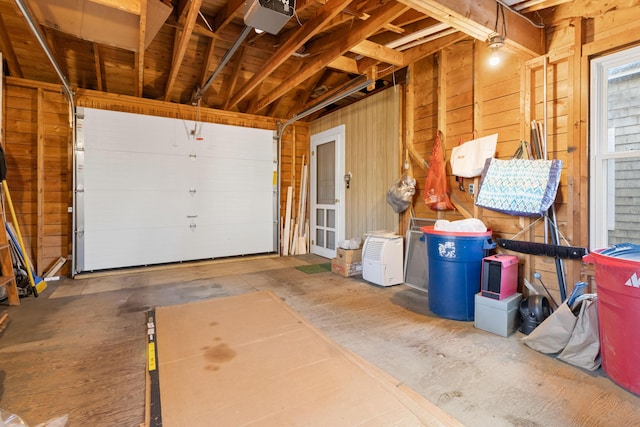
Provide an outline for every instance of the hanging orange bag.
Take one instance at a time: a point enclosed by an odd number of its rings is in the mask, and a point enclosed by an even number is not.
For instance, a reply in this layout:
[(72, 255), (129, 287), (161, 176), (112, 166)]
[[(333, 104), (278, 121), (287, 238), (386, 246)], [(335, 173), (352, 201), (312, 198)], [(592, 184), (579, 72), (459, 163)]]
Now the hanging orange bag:
[(447, 181), (444, 157), (442, 147), (441, 136), (441, 132), (437, 131), (429, 163), (429, 168), (427, 172), (425, 187), (425, 202), (431, 209), (436, 211), (453, 210), (454, 208), (449, 198), (449, 187)]

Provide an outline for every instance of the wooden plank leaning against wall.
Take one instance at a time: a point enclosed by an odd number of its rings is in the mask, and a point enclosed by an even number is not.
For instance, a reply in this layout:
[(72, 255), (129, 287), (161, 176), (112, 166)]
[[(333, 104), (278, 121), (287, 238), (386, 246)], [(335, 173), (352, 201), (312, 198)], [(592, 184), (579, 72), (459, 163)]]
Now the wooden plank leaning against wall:
[[(61, 257), (70, 259), (72, 247), (72, 216), (67, 209), (72, 206), (72, 136), (69, 124), (69, 105), (59, 86), (21, 79), (5, 77), (4, 134), (8, 171), (7, 182), (9, 186), (27, 251), (31, 254), (37, 275), (42, 275)], [(196, 118), (195, 107), (179, 104), (150, 100), (121, 95), (111, 95), (96, 91), (78, 90), (76, 94), (77, 107), (87, 107), (192, 120)], [(286, 198), (286, 187), (301, 177), (291, 177), (292, 163), (291, 150), (295, 136), (296, 165), (300, 164), (302, 156), (308, 151), (309, 141), (308, 123), (296, 123), (288, 128), (282, 139), (281, 185)], [(200, 112), (201, 121), (276, 130), (278, 120), (273, 118), (202, 108)], [(70, 261), (59, 271), (60, 275), (70, 275)], [(299, 181), (295, 185), (297, 202), (299, 196)], [(281, 190), (281, 211), (285, 208)]]

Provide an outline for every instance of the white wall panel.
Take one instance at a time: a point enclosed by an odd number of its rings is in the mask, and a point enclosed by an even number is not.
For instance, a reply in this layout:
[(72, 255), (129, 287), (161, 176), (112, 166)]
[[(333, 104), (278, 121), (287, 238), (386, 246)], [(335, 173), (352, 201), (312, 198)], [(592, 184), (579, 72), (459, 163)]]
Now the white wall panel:
[(83, 162), (76, 167), (78, 192), (76, 212), (78, 216), (77, 272), (241, 255), (274, 252), (277, 228), (274, 205), (277, 201), (273, 178), (275, 151), (272, 131), (215, 124), (180, 120), (85, 108), (80, 122), (78, 139), (84, 145)]

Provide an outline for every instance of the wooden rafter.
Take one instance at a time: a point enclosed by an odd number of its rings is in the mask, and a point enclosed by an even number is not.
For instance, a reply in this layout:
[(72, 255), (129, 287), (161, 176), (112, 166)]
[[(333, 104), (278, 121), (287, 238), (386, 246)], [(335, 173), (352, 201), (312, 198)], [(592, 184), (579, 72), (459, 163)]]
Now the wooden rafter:
[(250, 80), (234, 95), (229, 104), (230, 108), (234, 106), (248, 95), (254, 89), (268, 76), (283, 63), (306, 42), (312, 37), (324, 28), (326, 24), (351, 2), (351, 0), (329, 0), (323, 7), (319, 9), (314, 17), (297, 30), (267, 62), (258, 73), (254, 74)]
[(371, 58), (376, 59), (379, 61), (399, 66), (405, 65), (403, 53), (368, 40), (364, 40), (349, 49), (351, 52)]
[(214, 56), (215, 51), (216, 39), (214, 38), (209, 38), (207, 45), (207, 50), (205, 56), (205, 60), (201, 75), (200, 82), (201, 88), (205, 84), (208, 78), (213, 67), (214, 62), (218, 59)]
[(468, 35), (457, 31), (456, 33), (441, 37), (410, 49), (404, 52), (405, 64), (411, 64), (459, 41), (469, 37)]
[[(275, 117), (279, 106), (284, 97), (280, 97), (276, 102), (272, 103), (266, 115), (270, 117)], [(298, 62), (295, 66), (295, 67), (291, 72), (291, 74), (295, 74), (299, 71), (302, 66), (302, 62)], [(248, 111), (251, 113), (257, 113), (254, 111)]]
[(306, 86), (300, 95), (298, 95), (296, 103), (289, 111), (287, 117), (292, 117), (296, 114), (300, 113), (312, 93), (317, 85), (322, 79), (326, 73), (319, 72), (307, 79)]
[(246, 0), (229, 0), (224, 6), (219, 13), (216, 14), (214, 21), (214, 31), (219, 34), (226, 26), (230, 24), (233, 19), (242, 9)]
[(189, 6), (185, 26), (180, 35), (176, 48), (171, 67), (167, 84), (165, 91), (164, 100), (169, 101), (171, 97), (172, 90), (179, 71), (180, 66), (184, 57), (193, 28), (195, 24), (202, 1), (203, 0), (192, 0)]
[(228, 104), (232, 94), (235, 90), (238, 79), (241, 69), (242, 63), (244, 62), (244, 58), (246, 51), (245, 45), (240, 47), (234, 56), (237, 58), (234, 64), (231, 74), (230, 80), (227, 86), (227, 92), (225, 97), (226, 101), (223, 108), (227, 111), (229, 108)]
[[(497, 17), (496, 0), (476, 0), (472, 2), (465, 0), (398, 0), (406, 5), (453, 27), (479, 40), (485, 41), (494, 31)], [(511, 11), (505, 7), (505, 24), (507, 31), (506, 46), (519, 53), (530, 57), (545, 54), (544, 30), (535, 26), (523, 16)]]
[(344, 56), (340, 56), (326, 65), (330, 68), (348, 73), (358, 73), (358, 62), (353, 58), (348, 57)]
[(279, 86), (258, 102), (257, 110), (261, 109), (285, 94), (321, 69), (355, 45), (360, 42), (379, 29), (381, 23), (390, 21), (404, 12), (407, 8), (405, 5), (392, 1), (379, 8), (371, 18), (365, 21), (358, 21), (351, 27), (335, 33), (333, 35), (338, 41), (334, 43), (322, 54), (309, 61), (303, 69), (296, 75), (285, 81)]

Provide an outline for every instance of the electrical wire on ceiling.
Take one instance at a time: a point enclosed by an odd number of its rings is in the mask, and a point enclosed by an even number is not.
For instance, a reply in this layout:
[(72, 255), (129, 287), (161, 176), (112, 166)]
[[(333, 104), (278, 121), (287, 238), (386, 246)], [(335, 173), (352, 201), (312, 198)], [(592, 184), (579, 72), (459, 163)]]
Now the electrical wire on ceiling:
[(199, 16), (200, 16), (205, 23), (209, 30), (209, 31), (214, 32), (213, 28), (211, 26), (207, 20), (204, 15), (201, 11), (198, 11)]

